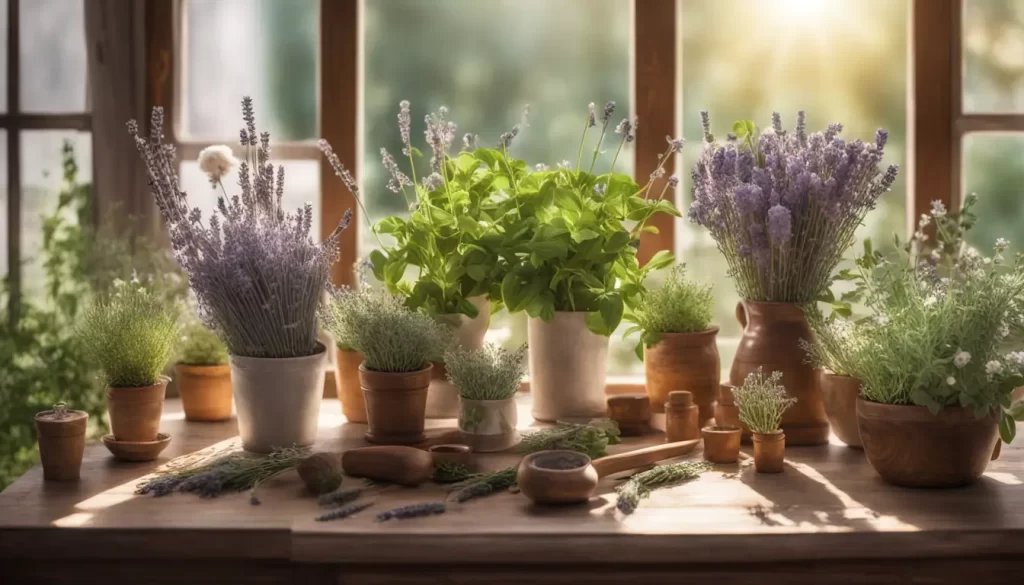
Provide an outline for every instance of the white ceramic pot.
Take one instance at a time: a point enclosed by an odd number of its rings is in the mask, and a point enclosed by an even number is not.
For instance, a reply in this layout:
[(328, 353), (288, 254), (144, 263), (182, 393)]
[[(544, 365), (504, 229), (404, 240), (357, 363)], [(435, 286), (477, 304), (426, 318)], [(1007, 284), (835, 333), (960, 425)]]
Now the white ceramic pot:
[(230, 356), (231, 375), (239, 432), (245, 450), (260, 453), (269, 453), (275, 448), (312, 445), (316, 440), (319, 412), (323, 390), (326, 355), (326, 349), (320, 345), (320, 351), (315, 355), (293, 358), (259, 358)]
[(553, 321), (548, 323), (538, 318), (530, 318), (528, 324), (530, 391), (533, 405), (532, 414), (536, 420), (547, 422), (577, 419), (589, 419), (606, 415), (605, 377), (609, 338), (590, 331), (585, 322), (585, 312), (556, 312)]
[(479, 400), (461, 399), (458, 425), (463, 443), (470, 446), (474, 452), (491, 452), (507, 450), (519, 443), (520, 438), (516, 429), (517, 421), (517, 407), (514, 398), (500, 400)]
[[(482, 295), (467, 299), (478, 309), (477, 317), (471, 319), (464, 314), (441, 315), (438, 320), (454, 325), (455, 339), (459, 346), (468, 349), (478, 349), (484, 345), (484, 338), (489, 325), (491, 304), (487, 297)], [(459, 394), (454, 385), (447, 381), (445, 371), (440, 362), (435, 362), (433, 373), (433, 377), (428, 390), (426, 412), (426, 418), (455, 418), (459, 416)]]

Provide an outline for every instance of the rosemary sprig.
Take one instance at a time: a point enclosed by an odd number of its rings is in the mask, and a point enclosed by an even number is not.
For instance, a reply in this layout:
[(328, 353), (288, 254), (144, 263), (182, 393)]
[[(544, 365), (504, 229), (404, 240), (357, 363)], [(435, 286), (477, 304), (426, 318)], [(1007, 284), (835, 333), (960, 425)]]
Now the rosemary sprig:
[(376, 520), (382, 522), (394, 519), (406, 519), (431, 515), (443, 514), (447, 509), (445, 502), (425, 502), (394, 508), (377, 514)]
[(542, 429), (529, 433), (524, 434), (518, 449), (519, 453), (533, 453), (539, 451), (557, 449), (566, 449), (581, 452), (594, 459), (605, 456), (607, 446), (620, 443), (620, 436), (618, 426), (616, 422), (609, 419), (595, 419), (586, 424), (577, 424), (565, 422), (558, 422), (556, 426), (552, 428)]
[[(309, 450), (300, 448), (287, 448), (274, 451), (267, 456), (255, 457), (239, 453), (228, 454), (198, 465), (175, 469), (164, 472), (139, 484), (136, 489), (136, 494), (141, 495), (151, 494), (155, 496), (163, 496), (176, 492), (185, 492), (194, 493), (202, 497), (212, 498), (228, 493), (251, 490), (266, 479), (294, 468), (309, 455)], [(258, 504), (258, 499), (252, 495), (251, 500)]]
[(352, 515), (368, 508), (376, 502), (370, 501), (368, 502), (360, 502), (337, 508), (319, 516), (315, 520), (318, 522), (322, 522), (346, 518)]
[(476, 498), (484, 497), (496, 492), (508, 489), (517, 483), (517, 468), (513, 466), (499, 471), (482, 474), (451, 486), (449, 498), (459, 503), (463, 503)]
[(659, 466), (647, 471), (636, 474), (616, 489), (618, 495), (616, 507), (625, 514), (631, 514), (637, 507), (641, 499), (648, 497), (653, 490), (696, 478), (705, 471), (712, 469), (712, 465), (705, 461), (685, 461), (679, 463)]
[(462, 482), (480, 475), (471, 473), (467, 467), (460, 463), (446, 462), (442, 461), (435, 464), (432, 480), (436, 483), (448, 484)]

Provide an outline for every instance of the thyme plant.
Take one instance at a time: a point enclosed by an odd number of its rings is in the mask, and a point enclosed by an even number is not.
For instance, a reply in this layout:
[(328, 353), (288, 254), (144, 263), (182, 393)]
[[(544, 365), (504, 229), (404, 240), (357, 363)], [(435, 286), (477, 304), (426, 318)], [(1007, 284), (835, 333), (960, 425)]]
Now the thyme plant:
[(227, 348), (219, 337), (196, 318), (189, 318), (182, 327), (178, 341), (177, 350), (177, 362), (184, 365), (201, 366), (211, 366), (227, 364), (228, 360)]
[(835, 312), (826, 319), (814, 306), (805, 311), (809, 324), (815, 335), (814, 343), (801, 339), (800, 346), (807, 354), (807, 360), (814, 368), (822, 368), (842, 376), (853, 376), (852, 372), (857, 369), (857, 359), (863, 345), (866, 341), (868, 329), (875, 324), (870, 320), (855, 323)]
[(740, 387), (733, 390), (735, 402), (739, 412), (739, 419), (756, 434), (771, 434), (779, 431), (782, 418), (788, 408), (797, 402), (796, 398), (787, 396), (785, 387), (781, 384), (782, 372), (774, 371), (767, 377), (760, 368), (750, 373)]
[(626, 312), (625, 319), (635, 324), (623, 334), (624, 337), (640, 331), (640, 340), (635, 348), (639, 358), (643, 360), (643, 346), (649, 347), (659, 342), (662, 333), (695, 333), (707, 330), (711, 322), (713, 301), (712, 287), (687, 278), (685, 264), (678, 264), (671, 269), (660, 287), (640, 290), (635, 308)]
[(453, 347), (444, 353), (444, 359), (448, 380), (457, 388), (462, 398), (473, 400), (504, 400), (514, 397), (527, 370), (527, 348), (526, 343), (513, 352), (493, 344), (487, 344), (483, 348), (472, 350), (465, 349), (460, 346)]

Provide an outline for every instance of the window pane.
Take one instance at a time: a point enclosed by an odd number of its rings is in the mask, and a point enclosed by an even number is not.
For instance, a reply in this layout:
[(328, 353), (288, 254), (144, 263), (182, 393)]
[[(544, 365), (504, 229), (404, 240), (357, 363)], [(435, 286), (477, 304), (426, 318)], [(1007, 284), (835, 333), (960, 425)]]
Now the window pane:
[[(41, 296), (45, 282), (41, 253), (43, 238), (42, 217), (51, 215), (56, 211), (61, 192), (65, 185), (62, 149), (66, 140), (73, 146), (77, 167), (77, 184), (89, 184), (92, 180), (92, 146), (90, 133), (61, 130), (47, 131), (23, 131), (20, 136), (22, 185), (21, 213), (22, 279), (25, 297)], [(70, 211), (62, 216), (69, 222), (77, 223), (77, 216)]]
[(87, 79), (86, 74), (86, 50), (84, 24), (84, 9), (82, 0), (22, 0), (20, 4), (20, 102), (23, 111), (38, 112), (80, 112), (86, 110)]
[[(905, 170), (908, 2), (904, 0), (860, 0), (753, 2), (742, 0), (717, 0), (713, 2), (681, 2), (681, 29), (683, 36), (683, 124), (687, 145), (684, 151), (683, 216), (691, 199), (689, 172), (698, 156), (702, 137), (699, 111), (709, 110), (714, 133), (724, 135), (737, 119), (752, 119), (762, 126), (769, 124), (772, 111), (780, 111), (787, 127), (793, 127), (798, 109), (807, 111), (809, 130), (820, 130), (833, 121), (844, 123), (844, 138), (873, 141), (876, 128), (883, 127), (889, 131), (885, 164), (895, 163)], [(733, 311), (739, 299), (724, 260), (707, 231), (683, 219), (678, 223), (679, 256), (690, 266), (692, 275), (714, 285), (716, 293), (714, 322), (720, 326), (719, 345), (723, 369), (729, 370), (741, 332)], [(891, 232), (906, 233), (906, 179), (901, 175), (893, 189), (868, 216), (860, 235), (882, 243), (891, 242)], [(737, 34), (737, 23), (758, 23)]]
[(1021, 163), (1021, 154), (1024, 150), (1024, 133), (970, 133), (963, 138), (963, 182), (966, 193), (977, 193), (979, 200), (975, 207), (979, 220), (969, 234), (969, 244), (990, 252), (995, 240), (1000, 237), (1008, 239), (1011, 244), (1010, 254), (1024, 251), (1024, 201), (1021, 197), (1020, 185), (1024, 184), (1024, 167)]
[(241, 123), (240, 99), (247, 94), (254, 99), (258, 125), (261, 130), (269, 130), (277, 141), (311, 139), (317, 136), (317, 60), (319, 41), (318, 0), (186, 0), (184, 7), (184, 51), (182, 127), (184, 137), (223, 140), (237, 138)]
[(1024, 0), (964, 0), (963, 19), (963, 107), (966, 112), (1000, 112), (1019, 113), (1024, 112)]
[[(575, 159), (588, 102), (617, 101), (616, 120), (629, 111), (631, 2), (624, 0), (562, 0), (554, 3), (541, 0), (365, 0), (364, 164), (362, 168), (365, 201), (371, 220), (407, 213), (404, 197), (386, 190), (386, 174), (380, 163), (381, 146), (400, 157), (401, 143), (396, 120), (400, 100), (411, 101), (414, 143), (428, 155), (417, 162), (417, 177), (425, 177), (429, 163), (429, 150), (423, 142), (423, 116), (445, 104), (450, 110), (449, 117), (458, 123), (458, 137), (469, 131), (480, 136), (481, 144), (496, 145), (500, 135), (520, 121), (524, 104), (531, 104), (529, 125), (514, 141), (511, 153), (533, 164)], [(509, 315), (504, 312), (492, 318), (488, 339), (511, 347), (526, 341), (526, 314)], [(632, 173), (633, 153), (624, 151), (615, 169)], [(375, 244), (368, 229), (361, 229), (363, 255)], [(610, 360), (609, 371), (619, 372), (637, 359), (631, 355), (631, 362)], [(614, 152), (607, 152), (596, 168), (607, 169)], [(408, 161), (399, 161), (407, 171)]]

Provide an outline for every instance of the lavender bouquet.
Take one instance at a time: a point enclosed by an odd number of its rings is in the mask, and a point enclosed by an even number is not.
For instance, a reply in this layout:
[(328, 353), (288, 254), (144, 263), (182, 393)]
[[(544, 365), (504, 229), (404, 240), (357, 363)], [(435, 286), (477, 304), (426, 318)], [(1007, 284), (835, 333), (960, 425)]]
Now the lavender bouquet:
[(163, 143), (163, 108), (153, 108), (149, 139), (142, 136), (134, 119), (127, 124), (147, 169), (156, 202), (170, 234), (172, 249), (198, 299), (199, 312), (205, 324), (221, 336), (232, 356), (280, 358), (314, 355), (319, 351), (317, 310), (329, 278), (329, 269), (338, 257), (338, 237), (352, 219), (350, 210), (327, 240), (316, 244), (309, 235), (313, 213), (310, 203), (293, 213), (283, 210), (284, 168), (270, 163), (270, 136), (266, 131), (257, 135), (251, 97), (242, 99), (244, 127), (240, 132), (240, 142), (246, 156), (238, 165), (240, 194), (228, 195), (222, 179), (237, 162), (228, 146), (214, 146), (201, 153), (199, 163), (214, 188), (220, 187), (216, 210), (204, 226), (200, 209), (189, 206), (187, 195), (179, 185), (174, 145)]
[(899, 168), (891, 164), (883, 174), (880, 168), (888, 132), (879, 128), (874, 143), (847, 142), (838, 136), (843, 125), (831, 123), (825, 131), (807, 134), (804, 111), (798, 113), (795, 133), (784, 131), (779, 114), (773, 114), (772, 129), (759, 134), (752, 121), (737, 122), (725, 143), (715, 143), (707, 113), (701, 112), (706, 145), (693, 171), (693, 202), (689, 211), (690, 220), (708, 229), (726, 259), (740, 296), (747, 300), (803, 303), (813, 300), (828, 289), (832, 272), (853, 240), (857, 228), (882, 194), (890, 189)]

